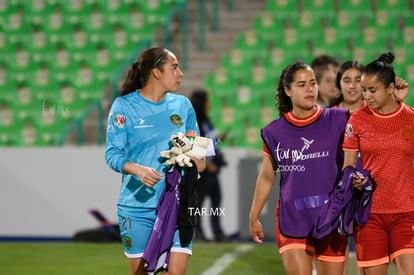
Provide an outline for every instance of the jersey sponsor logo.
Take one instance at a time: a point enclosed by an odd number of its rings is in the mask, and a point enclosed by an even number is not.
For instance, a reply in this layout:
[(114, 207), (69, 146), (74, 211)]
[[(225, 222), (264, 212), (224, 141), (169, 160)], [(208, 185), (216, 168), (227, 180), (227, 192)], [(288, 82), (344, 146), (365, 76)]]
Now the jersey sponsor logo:
[(123, 115), (117, 114), (119, 115), (115, 115), (113, 120), (115, 125), (120, 128), (123, 128), (125, 124), (126, 119), (127, 118)]
[(353, 137), (354, 131), (352, 124), (349, 124), (349, 122), (346, 126), (345, 132), (345, 136), (349, 137)]
[(170, 122), (171, 120), (172, 124), (178, 128), (179, 128), (183, 125), (182, 120), (182, 118), (177, 114), (172, 114), (170, 117)]
[(141, 118), (139, 118), (138, 121), (138, 125), (136, 125), (135, 124), (134, 129), (143, 128), (151, 128), (155, 126), (151, 124), (145, 124), (145, 120)]
[[(274, 150), (276, 153), (277, 161), (279, 162), (285, 159), (291, 159), (293, 164), (294, 163), (300, 160), (304, 160), (311, 159), (327, 157), (329, 156), (329, 150), (325, 151), (319, 152), (306, 153), (305, 151), (310, 150), (311, 146), (314, 142), (314, 140), (309, 140), (301, 136), (301, 140), (305, 143), (304, 144), (300, 150), (296, 149), (289, 148), (287, 149), (281, 147), (280, 141), (277, 145), (276, 149)], [(297, 171), (304, 171), (303, 167), (300, 167), (300, 169), (294, 169)], [(290, 170), (290, 168), (288, 168), (284, 167), (285, 170)]]

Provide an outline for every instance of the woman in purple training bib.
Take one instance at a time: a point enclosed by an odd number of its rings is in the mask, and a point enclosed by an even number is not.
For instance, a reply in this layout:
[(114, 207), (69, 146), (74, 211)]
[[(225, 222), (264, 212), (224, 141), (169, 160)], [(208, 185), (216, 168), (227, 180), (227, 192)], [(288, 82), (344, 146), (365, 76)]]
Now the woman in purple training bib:
[(345, 260), (345, 254), (348, 242), (348, 237), (342, 236), (335, 232), (322, 239), (316, 239), (312, 237), (312, 230), (321, 208), (327, 200), (335, 185), (343, 164), (343, 153), (341, 147), (349, 112), (341, 108), (324, 108), (316, 105), (318, 94), (318, 88), (314, 73), (309, 65), (299, 62), (295, 62), (285, 68), (281, 75), (276, 97), (280, 118), (275, 120), (262, 129), (263, 149), (264, 154), (261, 169), (258, 176), (250, 214), (250, 232), (255, 242), (261, 243), (264, 238), (259, 216), (268, 198), (276, 178), (276, 172), (279, 171), (281, 176), (279, 201), (276, 213), (276, 238), (286, 274), (311, 274), (314, 261), (318, 274), (342, 274)]

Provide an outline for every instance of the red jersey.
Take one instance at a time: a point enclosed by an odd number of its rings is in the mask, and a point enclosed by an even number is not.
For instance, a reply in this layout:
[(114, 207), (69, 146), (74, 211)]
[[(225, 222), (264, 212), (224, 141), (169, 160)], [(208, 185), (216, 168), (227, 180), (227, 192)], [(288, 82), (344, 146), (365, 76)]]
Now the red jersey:
[(414, 108), (401, 103), (397, 110), (389, 114), (381, 114), (367, 107), (352, 113), (346, 128), (343, 149), (350, 151), (359, 151), (361, 155), (363, 168), (371, 171), (371, 175), (377, 184), (377, 188), (373, 195), (372, 213), (402, 213), (414, 210)]

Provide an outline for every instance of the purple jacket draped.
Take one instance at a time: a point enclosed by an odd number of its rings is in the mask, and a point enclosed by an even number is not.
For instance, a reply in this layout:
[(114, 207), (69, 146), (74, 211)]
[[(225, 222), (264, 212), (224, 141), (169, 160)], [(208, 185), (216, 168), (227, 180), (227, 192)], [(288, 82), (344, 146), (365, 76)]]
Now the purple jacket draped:
[[(336, 230), (338, 232), (342, 235), (352, 235), (354, 231), (354, 224), (362, 225), (367, 222), (372, 203), (372, 195), (375, 189), (375, 183), (369, 175), (369, 171), (348, 166), (343, 170), (343, 174), (332, 193), (330, 195), (328, 200), (321, 210), (316, 222), (313, 232), (313, 237), (320, 239), (328, 235)], [(368, 178), (368, 181), (363, 186), (362, 190), (358, 190), (353, 187), (352, 182), (355, 175), (359, 176), (361, 178)]]
[(144, 252), (143, 259), (146, 263), (145, 270), (149, 274), (154, 274), (157, 272), (166, 268), (169, 261), (169, 255), (170, 249), (173, 243), (174, 234), (176, 230), (180, 195), (179, 189), (179, 185), (181, 178), (181, 171), (178, 167), (172, 166), (166, 176), (166, 186), (161, 196), (157, 209), (157, 216), (148, 243)]

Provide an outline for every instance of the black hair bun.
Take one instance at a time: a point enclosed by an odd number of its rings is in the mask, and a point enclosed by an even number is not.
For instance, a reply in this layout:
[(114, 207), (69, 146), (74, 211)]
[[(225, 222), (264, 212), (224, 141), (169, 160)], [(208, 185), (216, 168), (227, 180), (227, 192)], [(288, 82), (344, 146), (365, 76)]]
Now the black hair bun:
[(395, 55), (393, 53), (389, 52), (388, 53), (384, 53), (379, 56), (378, 61), (383, 62), (390, 64), (394, 61)]

